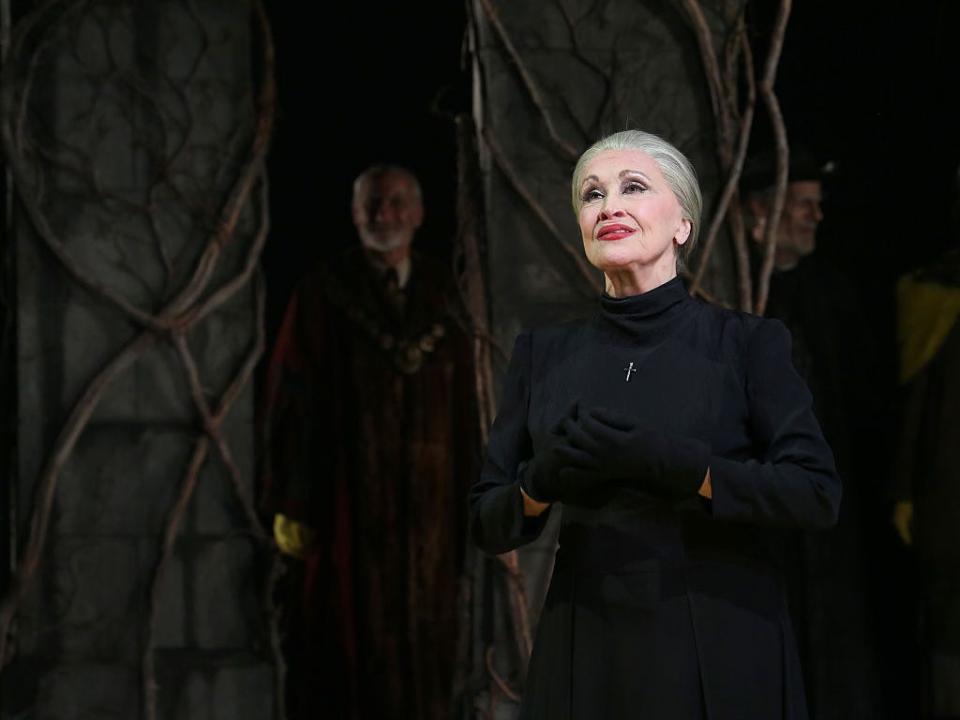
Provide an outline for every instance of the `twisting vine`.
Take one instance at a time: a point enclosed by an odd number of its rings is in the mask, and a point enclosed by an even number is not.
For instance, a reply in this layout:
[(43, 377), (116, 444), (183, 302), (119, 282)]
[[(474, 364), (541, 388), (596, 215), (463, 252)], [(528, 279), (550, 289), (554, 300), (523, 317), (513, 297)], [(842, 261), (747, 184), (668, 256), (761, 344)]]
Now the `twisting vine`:
[(774, 196), (766, 220), (764, 239), (765, 251), (758, 283), (755, 312), (762, 315), (765, 311), (774, 264), (776, 245), (776, 232), (784, 205), (787, 187), (789, 156), (789, 150), (786, 129), (779, 103), (774, 91), (774, 84), (787, 25), (792, 5), (792, 0), (780, 0), (772, 32), (770, 45), (764, 70), (759, 86), (761, 96), (767, 108), (774, 130), (776, 152)]
[(494, 29), (508, 54), (512, 59), (524, 86), (532, 101), (538, 110), (555, 148), (569, 160), (575, 160), (579, 155), (578, 148), (563, 138), (557, 129), (552, 115), (547, 108), (542, 92), (521, 56), (510, 36), (492, 0), (478, 0), (489, 22)]
[[(721, 170), (726, 179), (704, 241), (697, 269), (693, 274), (690, 289), (691, 293), (699, 291), (721, 225), (726, 219), (734, 247), (741, 309), (762, 314), (765, 308), (773, 266), (776, 238), (775, 229), (783, 207), (786, 190), (788, 151), (785, 125), (774, 90), (774, 83), (792, 0), (781, 0), (759, 86), (759, 91), (767, 108), (777, 141), (777, 181), (766, 227), (764, 258), (757, 277), (757, 294), (753, 295), (753, 278), (739, 197), (738, 185), (746, 157), (758, 90), (754, 70), (754, 60), (742, 11), (736, 20), (735, 28), (725, 49), (725, 71), (721, 72), (719, 57), (713, 42), (713, 37), (699, 0), (683, 0), (683, 6), (694, 30), (709, 90), (717, 131), (717, 154)], [(744, 107), (739, 108), (739, 74), (735, 71), (739, 56), (742, 60), (747, 95)], [(735, 135), (734, 129), (738, 117), (739, 126)]]
[[(684, 6), (691, 20), (696, 36), (710, 92), (717, 130), (717, 153), (721, 171), (728, 176), (705, 237), (699, 263), (691, 284), (691, 292), (699, 289), (721, 226), (731, 208), (730, 219), (741, 218), (738, 198), (738, 185), (744, 162), (753, 118), (756, 95), (751, 53), (743, 18), (738, 18), (736, 31), (729, 46), (734, 50), (728, 54), (728, 67), (735, 66), (737, 57), (742, 55), (748, 90), (746, 105), (741, 111), (738, 107), (738, 74), (730, 70), (722, 76), (710, 29), (698, 0), (684, 0)], [(741, 307), (748, 310), (751, 306), (751, 278), (748, 252), (741, 222), (731, 227), (737, 260), (737, 272)], [(735, 142), (733, 135), (733, 126), (738, 113), (741, 121)]]
[[(262, 526), (222, 428), (249, 381), (264, 349), (263, 318), (264, 290), (256, 268), (269, 228), (265, 161), (276, 105), (272, 35), (262, 2), (253, 0), (253, 15), (261, 52), (259, 89), (253, 100), (254, 124), (240, 122), (227, 146), (211, 150), (222, 162), (205, 192), (192, 192), (180, 171), (198, 160), (186, 152), (194, 118), (189, 99), (181, 87), (193, 81), (210, 42), (204, 29), (195, 59), (176, 82), (148, 63), (140, 74), (124, 66), (107, 39), (100, 60), (112, 70), (93, 82), (99, 93), (116, 87), (160, 124), (161, 140), (154, 146), (134, 146), (155, 160), (149, 186), (139, 200), (105, 190), (87, 150), (61, 142), (51, 149), (40, 136), (39, 119), (29, 114), (43, 55), (61, 47), (65, 27), (80, 25), (116, 8), (91, 0), (55, 0), (26, 15), (14, 29), (10, 57), (18, 59), (4, 68), (2, 133), (4, 151), (20, 204), (37, 237), (72, 281), (112, 308), (138, 331), (88, 382), (64, 422), (38, 478), (29, 531), (12, 586), (0, 605), (0, 657), (4, 665), (11, 659), (12, 623), (42, 560), (59, 479), (100, 401), (121, 375), (158, 343), (173, 347), (192, 397), (198, 428), (190, 461), (184, 470), (179, 492), (165, 519), (159, 555), (150, 590), (142, 656), (143, 715), (148, 720), (157, 718), (154, 633), (165, 574), (181, 525), (201, 480), (201, 470), (213, 452), (225, 468), (233, 491), (242, 508), (250, 536), (273, 554), (271, 539)], [(166, 273), (158, 309), (143, 307), (93, 277), (69, 250), (46, 203), (52, 192), (43, 181), (46, 167), (94, 191), (102, 204), (143, 220)], [(255, 309), (255, 335), (231, 381), (216, 401), (211, 403), (187, 335), (213, 313), (248, 290), (252, 292)], [(190, 265), (191, 245), (172, 253), (157, 219), (158, 196), (175, 199), (191, 229), (210, 228)], [(276, 716), (283, 717), (282, 664), (273, 607), (267, 607), (270, 591), (263, 594), (267, 634), (277, 678)], [(246, 217), (257, 217), (257, 227), (242, 254), (239, 269), (227, 250), (233, 248)], [(154, 94), (162, 92), (177, 100), (178, 110), (165, 112)], [(190, 0), (181, 7), (186, 17), (202, 29), (202, 21)], [(222, 173), (232, 169), (233, 178), (224, 194)], [(267, 573), (272, 582), (277, 567)]]

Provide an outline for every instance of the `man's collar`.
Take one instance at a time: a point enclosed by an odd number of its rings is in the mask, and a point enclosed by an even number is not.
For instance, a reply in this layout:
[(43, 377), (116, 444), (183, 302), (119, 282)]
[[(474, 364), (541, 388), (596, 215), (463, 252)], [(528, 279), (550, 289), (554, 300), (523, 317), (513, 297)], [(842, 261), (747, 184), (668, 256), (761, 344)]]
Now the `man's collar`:
[(378, 275), (382, 275), (385, 271), (391, 267), (396, 271), (397, 275), (398, 285), (402, 290), (407, 285), (411, 272), (412, 263), (409, 255), (402, 260), (397, 265), (393, 266), (385, 262), (382, 258), (371, 253), (365, 253), (365, 257)]

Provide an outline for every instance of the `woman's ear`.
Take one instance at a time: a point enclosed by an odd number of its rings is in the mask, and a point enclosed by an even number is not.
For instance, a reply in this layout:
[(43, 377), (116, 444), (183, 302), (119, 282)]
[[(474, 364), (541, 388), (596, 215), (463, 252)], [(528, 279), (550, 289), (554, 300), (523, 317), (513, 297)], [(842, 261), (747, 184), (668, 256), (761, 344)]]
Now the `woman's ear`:
[(678, 245), (683, 245), (689, 237), (692, 230), (692, 222), (688, 219), (683, 218), (674, 239)]

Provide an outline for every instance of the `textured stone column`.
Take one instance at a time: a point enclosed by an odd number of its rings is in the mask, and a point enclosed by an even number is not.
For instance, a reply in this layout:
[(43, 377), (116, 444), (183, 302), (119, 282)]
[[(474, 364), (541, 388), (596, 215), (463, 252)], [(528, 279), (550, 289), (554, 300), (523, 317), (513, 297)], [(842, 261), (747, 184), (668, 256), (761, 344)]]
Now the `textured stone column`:
[[(249, 512), (254, 470), (253, 388), (242, 380), (258, 347), (258, 297), (255, 274), (244, 275), (266, 229), (258, 164), (238, 196), (238, 180), (249, 166), (257, 124), (257, 84), (263, 40), (249, 0), (166, 0), (159, 2), (58, 2), (21, 21), (7, 71), (6, 147), (20, 198), (16, 224), (18, 428), (17, 516), (21, 557), (28, 551), (29, 527), (50, 477), (53, 495), (43, 552), (15, 613), (12, 663), (2, 672), (2, 717), (135, 719), (155, 715), (172, 720), (274, 718), (274, 672), (262, 606), (265, 554)], [(232, 469), (204, 435), (200, 404), (217, 409), (231, 385), (240, 389), (219, 427)], [(239, 289), (200, 317), (189, 316), (235, 278)], [(98, 374), (122, 357), (129, 360), (92, 395)], [(165, 571), (157, 576), (164, 534), (176, 529)], [(145, 334), (144, 327), (174, 320), (183, 332)], [(240, 196), (237, 226), (230, 232), (228, 206)], [(89, 417), (75, 424), (77, 407), (89, 407)], [(49, 465), (58, 450), (64, 453), (62, 468)], [(63, 434), (66, 427), (77, 429), (75, 443)], [(196, 492), (180, 495), (195, 476)]]

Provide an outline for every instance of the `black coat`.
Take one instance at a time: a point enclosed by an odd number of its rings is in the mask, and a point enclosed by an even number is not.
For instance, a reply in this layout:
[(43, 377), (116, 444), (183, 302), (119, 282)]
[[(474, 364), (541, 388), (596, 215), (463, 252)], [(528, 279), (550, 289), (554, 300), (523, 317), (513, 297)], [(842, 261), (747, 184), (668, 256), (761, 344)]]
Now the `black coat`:
[(814, 253), (789, 270), (773, 273), (766, 315), (781, 320), (792, 335), (794, 364), (812, 392), (815, 412), (836, 458), (837, 468), (844, 482), (843, 501), (837, 525), (828, 532), (799, 533), (795, 547), (787, 555), (787, 583), (794, 627), (797, 635), (811, 715), (820, 720), (875, 720), (886, 716), (879, 680), (875, 616), (890, 589), (887, 583), (871, 585), (871, 581), (890, 577), (890, 557), (878, 551), (888, 534), (886, 523), (879, 529), (874, 519), (887, 516), (888, 510), (880, 505), (880, 479), (889, 473), (889, 455), (879, 443), (888, 434), (880, 357), (853, 286), (822, 253)]
[[(806, 717), (802, 680), (785, 603), (778, 550), (785, 528), (822, 528), (835, 523), (841, 491), (832, 456), (811, 409), (810, 394), (791, 364), (789, 335), (781, 324), (692, 300), (678, 278), (647, 293), (620, 301), (604, 296), (597, 316), (521, 334), (517, 339), (483, 471), (470, 496), (473, 539), (488, 553), (502, 553), (536, 538), (547, 518), (524, 518), (518, 479), (525, 461), (539, 450), (547, 433), (577, 399), (583, 408), (605, 406), (632, 412), (654, 428), (707, 441), (711, 446), (712, 502), (699, 497), (671, 505), (638, 490), (620, 490), (588, 507), (564, 506), (556, 563), (531, 659), (521, 718), (571, 720), (654, 718), (763, 719)], [(628, 363), (639, 369), (626, 382)]]

